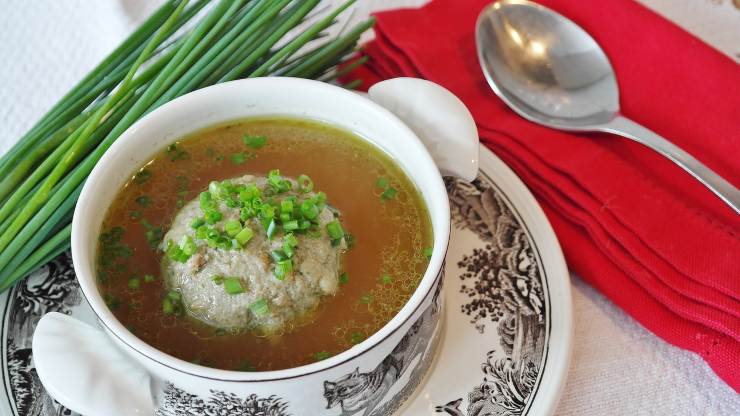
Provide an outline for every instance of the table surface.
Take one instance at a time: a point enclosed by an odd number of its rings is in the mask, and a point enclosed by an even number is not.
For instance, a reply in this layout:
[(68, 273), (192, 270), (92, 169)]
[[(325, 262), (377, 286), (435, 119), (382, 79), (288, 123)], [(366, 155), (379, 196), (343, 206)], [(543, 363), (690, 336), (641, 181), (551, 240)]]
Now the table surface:
[[(556, 415), (740, 415), (740, 396), (718, 379), (700, 357), (667, 344), (646, 330), (578, 277), (572, 276), (575, 325), (574, 353), (567, 385)], [(149, 0), (67, 0), (63, 2), (52, 0), (3, 0), (3, 11), (0, 15), (0, 26), (3, 30), (0, 54), (3, 64), (0, 68), (0, 154), (4, 151), (80, 78), (127, 35), (152, 9), (156, 3)], [(740, 0), (639, 0), (644, 4), (678, 24), (740, 63)], [(427, 0), (360, 0), (354, 18), (359, 18), (373, 10), (424, 4)]]

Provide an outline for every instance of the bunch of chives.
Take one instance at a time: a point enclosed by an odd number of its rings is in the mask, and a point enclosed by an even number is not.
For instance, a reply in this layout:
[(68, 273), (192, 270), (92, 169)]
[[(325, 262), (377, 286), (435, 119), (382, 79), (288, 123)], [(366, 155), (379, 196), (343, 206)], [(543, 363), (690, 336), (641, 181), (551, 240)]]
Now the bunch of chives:
[[(218, 83), (241, 78), (275, 75), (332, 80), (337, 76), (336, 66), (355, 50), (360, 35), (374, 24), (373, 18), (332, 39), (325, 39), (324, 32), (355, 0), (350, 0), (313, 23), (308, 16), (321, 0), (197, 0), (191, 4), (186, 0), (168, 0), (131, 35), (45, 114), (0, 160), (0, 291), (4, 291), (20, 278), (46, 263), (69, 248), (73, 210), (86, 178), (102, 155), (123, 132), (142, 116), (171, 100), (194, 90)], [(287, 33), (296, 28), (304, 28), (294, 38), (288, 38)], [(309, 41), (313, 47), (307, 52), (298, 54)]]

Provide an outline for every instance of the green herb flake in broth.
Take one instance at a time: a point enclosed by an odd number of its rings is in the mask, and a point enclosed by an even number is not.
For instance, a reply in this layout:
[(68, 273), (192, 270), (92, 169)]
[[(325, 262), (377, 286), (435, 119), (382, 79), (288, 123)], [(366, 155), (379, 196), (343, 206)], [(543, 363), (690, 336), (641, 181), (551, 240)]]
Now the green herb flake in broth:
[(99, 238), (100, 246), (100, 252), (98, 256), (98, 261), (100, 265), (105, 267), (113, 265), (118, 259), (124, 259), (130, 257), (132, 254), (132, 249), (121, 241), (125, 230), (121, 227), (114, 227), (109, 230), (101, 234)]
[(395, 188), (391, 187), (389, 187), (380, 195), (381, 199), (385, 201), (395, 198), (398, 192)]
[(156, 249), (161, 242), (164, 234), (163, 230), (161, 226), (154, 226), (146, 219), (142, 219), (140, 223), (145, 229), (145, 236), (148, 243), (152, 249)]
[(179, 148), (179, 146), (175, 143), (168, 145), (166, 150), (166, 154), (171, 161), (176, 161), (188, 159), (189, 157), (188, 153)]
[(367, 292), (360, 297), (360, 303), (369, 305), (373, 300), (373, 296)]
[(321, 351), (314, 354), (314, 359), (317, 361), (322, 361), (331, 357), (333, 354), (327, 351)]
[(267, 136), (254, 136), (247, 134), (245, 134), (242, 139), (245, 145), (255, 149), (259, 149), (263, 147), (267, 142)]
[(349, 281), (349, 277), (347, 272), (344, 272), (339, 275), (339, 283), (342, 284), (347, 284)]
[(255, 369), (257, 368), (252, 365), (250, 361), (246, 360), (242, 360), (239, 364), (236, 369), (238, 371), (247, 372), (251, 372), (258, 371)]
[(134, 220), (140, 219), (142, 216), (143, 215), (141, 211), (140, 210), (130, 211), (129, 217)]
[(241, 153), (235, 153), (230, 156), (230, 158), (231, 162), (237, 165), (241, 165), (245, 162), (247, 158), (244, 152), (239, 152)]
[(143, 195), (141, 196), (136, 198), (135, 202), (142, 207), (146, 208), (147, 207), (150, 205), (151, 201), (151, 200), (147, 195)]
[(380, 279), (380, 283), (385, 285), (390, 284), (391, 284), (393, 280), (391, 276), (386, 274), (384, 275), (382, 275)]
[(146, 283), (150, 283), (155, 281), (156, 279), (154, 275), (150, 274), (145, 274), (143, 277), (144, 282)]
[(360, 343), (366, 339), (365, 335), (360, 332), (352, 332), (350, 335), (350, 343), (351, 345), (355, 345)]
[(425, 248), (423, 253), (424, 255), (427, 259), (431, 259), (433, 251), (433, 249), (432, 247), (428, 247), (426, 248)]
[(376, 187), (383, 190), (387, 189), (389, 185), (389, 181), (385, 178), (383, 177), (379, 177), (376, 182)]
[(137, 290), (140, 288), (141, 284), (141, 282), (139, 278), (130, 278), (128, 282), (128, 288), (132, 290)]
[(141, 185), (148, 181), (152, 175), (150, 171), (146, 169), (141, 169), (140, 171), (135, 174), (133, 178), (133, 182), (137, 185)]
[(220, 275), (215, 275), (212, 277), (212, 281), (217, 285), (219, 285), (223, 284), (224, 280), (224, 277)]
[(116, 310), (120, 307), (121, 303), (120, 299), (110, 294), (106, 293), (104, 296), (104, 300), (106, 304), (111, 311), (115, 311)]

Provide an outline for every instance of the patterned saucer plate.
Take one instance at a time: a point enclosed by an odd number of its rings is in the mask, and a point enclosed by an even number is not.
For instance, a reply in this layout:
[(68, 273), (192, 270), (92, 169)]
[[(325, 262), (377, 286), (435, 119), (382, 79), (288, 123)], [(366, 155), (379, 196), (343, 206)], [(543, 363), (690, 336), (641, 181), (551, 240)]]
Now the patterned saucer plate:
[[(558, 242), (541, 209), (524, 185), (506, 165), (488, 150), (481, 146), (481, 169), (478, 179), (471, 184), (454, 180), (447, 180), (453, 224), (444, 285), (445, 308), (441, 343), (430, 373), (399, 413), (404, 415), (501, 416), (552, 414), (564, 385), (571, 350), (572, 326), (569, 277)], [(0, 373), (3, 383), (0, 395), (0, 415), (17, 416), (75, 415), (60, 405), (46, 393), (36, 373), (31, 350), (32, 335), (41, 315), (54, 311), (71, 315), (95, 325), (94, 315), (80, 293), (69, 254), (65, 253), (0, 296)], [(254, 406), (250, 398), (238, 399), (213, 415), (302, 415), (301, 410), (283, 406), (272, 410)]]

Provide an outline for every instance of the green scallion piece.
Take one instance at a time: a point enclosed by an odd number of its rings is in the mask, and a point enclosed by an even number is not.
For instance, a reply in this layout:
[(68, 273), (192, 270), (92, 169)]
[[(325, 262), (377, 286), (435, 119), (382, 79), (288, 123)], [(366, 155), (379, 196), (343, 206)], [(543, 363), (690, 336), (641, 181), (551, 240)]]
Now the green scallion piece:
[(386, 285), (392, 283), (393, 280), (391, 276), (386, 274), (384, 275), (382, 275), (380, 279), (380, 283)]
[(380, 196), (382, 200), (387, 200), (385, 201), (392, 199), (396, 196), (398, 191), (394, 188), (393, 187), (389, 187), (385, 191), (384, 190)]
[(262, 316), (269, 313), (269, 305), (265, 299), (260, 299), (250, 304), (249, 308), (255, 316)]
[(212, 281), (217, 285), (219, 285), (223, 284), (224, 280), (224, 277), (220, 275), (215, 275), (212, 277)]
[(272, 240), (274, 236), (277, 232), (277, 225), (274, 219), (271, 219), (268, 224), (266, 230), (266, 232), (268, 239)]
[(184, 235), (180, 243), (180, 248), (185, 256), (190, 257), (196, 252), (197, 248), (196, 244), (190, 235)]
[(305, 218), (309, 220), (313, 220), (317, 218), (319, 214), (319, 209), (316, 204), (313, 200), (306, 200), (301, 203), (300, 208), (300, 212)]
[(165, 298), (162, 302), (162, 308), (164, 313), (170, 315), (174, 314), (175, 310), (175, 308), (173, 302), (169, 298)]
[(146, 283), (150, 283), (155, 281), (155, 276), (151, 274), (145, 274), (143, 277), (144, 282)]
[(280, 204), (282, 214), (283, 213), (285, 213), (292, 214), (294, 206), (293, 205), (293, 201), (289, 199), (283, 199)]
[(379, 177), (376, 182), (376, 186), (377, 188), (385, 190), (389, 185), (389, 180), (383, 177)]
[(299, 229), (299, 222), (296, 220), (292, 220), (283, 224), (283, 229), (288, 232), (293, 231)]
[(242, 246), (246, 245), (252, 238), (254, 234), (252, 230), (248, 227), (244, 227), (239, 233), (234, 236), (234, 239)]
[(149, 206), (151, 202), (151, 200), (148, 196), (144, 195), (143, 196), (137, 197), (135, 201), (137, 204), (145, 208)]
[(339, 283), (342, 284), (347, 284), (349, 281), (349, 277), (347, 272), (342, 272), (339, 276)]
[(235, 153), (230, 156), (230, 158), (231, 162), (237, 165), (243, 164), (246, 160), (246, 156), (244, 152), (239, 152), (241, 153)]
[(272, 250), (270, 254), (272, 258), (276, 263), (287, 259), (288, 257), (284, 251), (280, 250)]
[(215, 224), (220, 221), (223, 217), (222, 213), (217, 210), (213, 209), (205, 212), (204, 216), (206, 223), (211, 224)]
[(267, 136), (253, 136), (248, 134), (244, 135), (242, 139), (245, 144), (250, 147), (256, 149), (262, 148), (267, 142)]
[(230, 237), (234, 237), (242, 231), (242, 226), (240, 221), (236, 220), (229, 220), (224, 223), (223, 228), (224, 226), (224, 230), (229, 236)]
[(140, 185), (146, 182), (150, 179), (151, 175), (150, 171), (146, 169), (142, 169), (134, 175), (133, 182), (138, 185)]
[(206, 222), (204, 218), (202, 217), (198, 217), (194, 219), (193, 219), (190, 224), (190, 227), (197, 230), (199, 227), (203, 226)]
[(139, 278), (130, 278), (128, 282), (128, 288), (133, 290), (137, 290), (140, 288), (141, 282)]
[(279, 261), (275, 263), (275, 267), (274, 274), (278, 280), (284, 280), (285, 277), (291, 273), (293, 269), (293, 265), (292, 260), (289, 259), (285, 260)]
[(431, 247), (427, 247), (429, 248), (425, 248), (423, 253), (424, 255), (427, 259), (431, 259), (433, 252), (433, 248)]
[(326, 229), (329, 236), (332, 241), (336, 241), (340, 240), (344, 236), (344, 232), (340, 223), (338, 220), (334, 220), (326, 224)]
[(237, 277), (223, 277), (223, 283), (224, 289), (228, 294), (233, 295), (242, 293), (245, 291), (242, 285), (241, 280)]
[(304, 174), (301, 174), (298, 178), (297, 180), (299, 192), (306, 193), (313, 191), (314, 184), (310, 177)]
[(292, 233), (286, 233), (283, 239), (284, 243), (292, 247), (296, 247), (298, 245), (298, 241), (294, 234)]
[(333, 355), (330, 352), (326, 351), (321, 351), (314, 354), (314, 359), (317, 361), (321, 361), (329, 358)]

